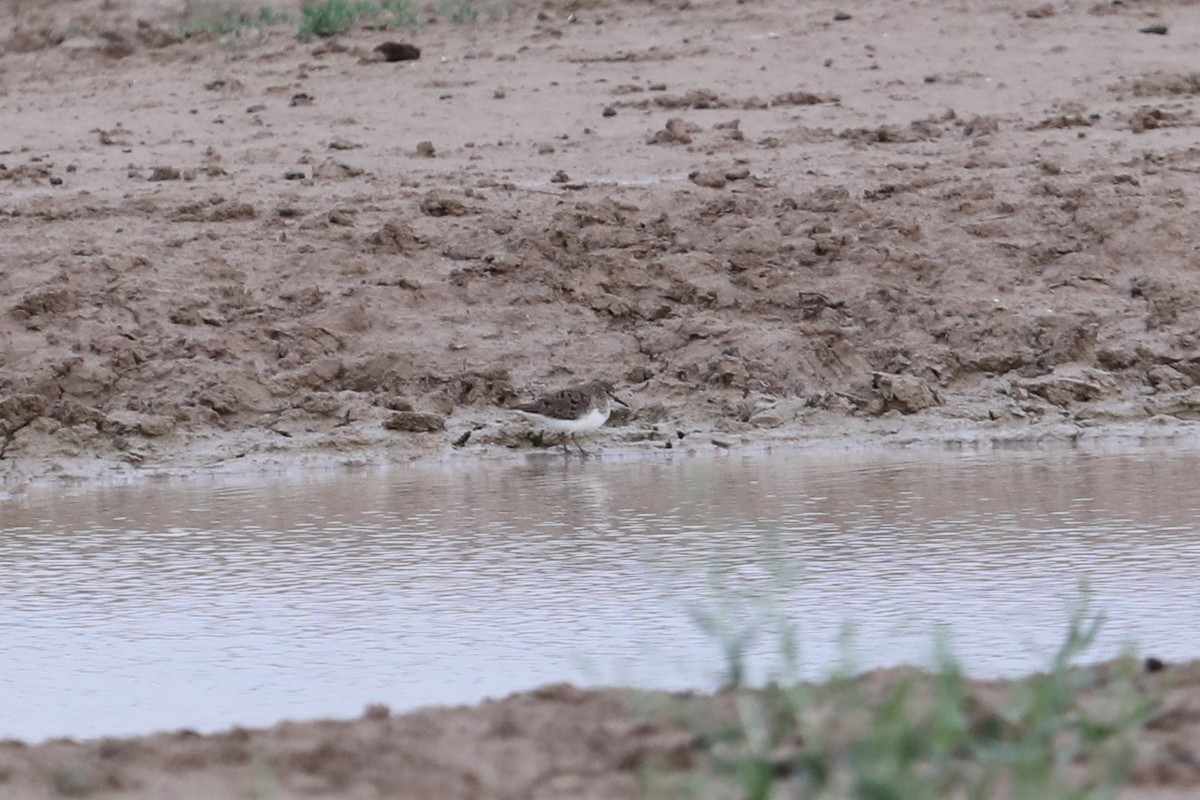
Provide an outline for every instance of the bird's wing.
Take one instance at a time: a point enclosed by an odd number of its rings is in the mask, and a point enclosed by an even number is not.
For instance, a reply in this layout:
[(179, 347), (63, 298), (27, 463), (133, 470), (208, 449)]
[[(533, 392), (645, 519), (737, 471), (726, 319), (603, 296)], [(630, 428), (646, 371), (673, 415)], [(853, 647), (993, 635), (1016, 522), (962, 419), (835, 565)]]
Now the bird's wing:
[(516, 410), (552, 418), (572, 420), (578, 418), (585, 409), (587, 402), (586, 394), (578, 389), (564, 389), (542, 397), (532, 402), (516, 406)]

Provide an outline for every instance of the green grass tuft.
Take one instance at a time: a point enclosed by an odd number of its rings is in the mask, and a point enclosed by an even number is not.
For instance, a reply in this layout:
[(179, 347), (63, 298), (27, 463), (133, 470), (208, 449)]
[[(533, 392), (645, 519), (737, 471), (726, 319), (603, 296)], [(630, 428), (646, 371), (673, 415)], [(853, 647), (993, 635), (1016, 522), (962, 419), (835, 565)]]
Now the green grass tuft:
[(290, 24), (292, 19), (289, 14), (277, 11), (272, 6), (262, 6), (255, 12), (247, 11), (241, 2), (226, 0), (209, 0), (190, 4), (188, 14), (179, 24), (179, 32), (185, 36), (211, 34), (222, 37), (247, 33), (254, 33), (260, 36), (269, 28)]
[[(323, 2), (305, 4), (301, 10), (301, 20), (297, 34), (300, 39), (306, 41), (314, 37), (327, 37), (340, 34), (356, 24), (369, 23), (378, 28), (401, 27), (410, 29), (420, 27), (423, 21), (421, 8), (410, 0), (333, 0), (323, 0)], [(460, 0), (459, 5), (469, 4), (471, 0)]]
[(412, 0), (381, 0), (381, 10), (391, 15), (391, 26), (411, 29), (420, 27), (422, 23), (422, 11)]
[(264, 6), (259, 9), (259, 13), (257, 22), (262, 27), (273, 27), (292, 23), (292, 18), (290, 14), (276, 11), (273, 7), (268, 6)]
[(441, 0), (438, 5), (438, 11), (441, 16), (456, 24), (476, 23), (481, 13), (472, 0)]
[[(733, 617), (726, 602), (714, 613), (695, 617), (707, 633), (720, 641), (726, 662), (725, 679), (733, 708), (720, 696), (668, 711), (710, 745), (688, 774), (655, 776), (654, 782), (675, 795), (681, 778), (690, 797), (801, 798), (808, 800), (922, 800), (963, 799), (1097, 800), (1114, 797), (1128, 776), (1133, 757), (1133, 732), (1153, 714), (1159, 699), (1136, 683), (1137, 665), (1131, 654), (1101, 669), (1073, 666), (1095, 641), (1104, 620), (1089, 610), (1085, 597), (1070, 613), (1065, 639), (1052, 656), (1046, 672), (1011, 682), (1006, 690), (971, 687), (943, 635), (935, 639), (933, 670), (903, 669), (854, 677), (852, 660), (844, 654), (843, 668), (824, 683), (794, 681), (796, 639), (790, 627), (759, 613), (742, 629), (727, 622)], [(746, 648), (765, 621), (781, 633), (784, 672), (761, 689), (744, 686)]]
[[(413, 0), (323, 0), (307, 3), (301, 7), (299, 18), (269, 6), (262, 6), (253, 12), (239, 0), (197, 0), (188, 3), (186, 15), (179, 25), (179, 34), (187, 36), (210, 34), (222, 37), (237, 36), (250, 32), (262, 37), (267, 29), (296, 23), (296, 37), (303, 41), (338, 35), (359, 24), (368, 24), (376, 28), (419, 28), (425, 21), (424, 10)], [(491, 21), (501, 20), (505, 15), (503, 7), (497, 4), (478, 6), (475, 0), (442, 0), (437, 7), (439, 16), (455, 24), (476, 23), (483, 14)]]
[(325, 0), (320, 3), (312, 3), (302, 6), (298, 37), (306, 41), (314, 37), (330, 37), (343, 32), (364, 18), (373, 17), (381, 12), (380, 6), (370, 0)]

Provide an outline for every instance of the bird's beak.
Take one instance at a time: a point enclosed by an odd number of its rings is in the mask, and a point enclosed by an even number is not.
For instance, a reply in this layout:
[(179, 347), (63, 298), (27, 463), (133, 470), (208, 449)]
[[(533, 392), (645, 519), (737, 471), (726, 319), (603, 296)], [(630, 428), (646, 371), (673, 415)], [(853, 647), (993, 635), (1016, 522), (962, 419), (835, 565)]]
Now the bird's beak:
[(622, 400), (613, 393), (608, 391), (608, 396), (613, 400), (620, 405), (624, 407), (629, 408), (628, 404)]

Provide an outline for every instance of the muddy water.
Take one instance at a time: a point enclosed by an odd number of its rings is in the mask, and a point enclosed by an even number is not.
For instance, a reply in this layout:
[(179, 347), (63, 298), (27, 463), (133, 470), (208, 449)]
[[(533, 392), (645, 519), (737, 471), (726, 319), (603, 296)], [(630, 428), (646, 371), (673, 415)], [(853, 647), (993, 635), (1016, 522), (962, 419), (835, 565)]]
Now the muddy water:
[[(353, 715), (372, 700), (401, 709), (429, 703), (464, 703), (557, 680), (672, 687), (712, 686), (722, 667), (718, 646), (695, 625), (696, 613), (715, 613), (743, 632), (769, 612), (769, 598), (799, 626), (802, 662), (811, 675), (826, 672), (840, 658), (839, 635), (853, 622), (853, 652), (860, 666), (929, 661), (932, 630), (944, 625), (969, 668), (978, 675), (1018, 673), (1043, 665), (1060, 636), (1079, 578), (1089, 578), (1095, 602), (1110, 618), (1096, 655), (1112, 654), (1130, 638), (1164, 659), (1197, 655), (1193, 625), (1200, 611), (1200, 451), (931, 452), (846, 456), (800, 454), (645, 460), (536, 458), (525, 464), (409, 468), (264, 480), (198, 479), (166, 485), (36, 490), (0, 501), (0, 618), (3, 622), (0, 737), (91, 736), (187, 727), (203, 730), (322, 715)], [(777, 649), (777, 637), (766, 633), (748, 647), (753, 666), (766, 669)]]

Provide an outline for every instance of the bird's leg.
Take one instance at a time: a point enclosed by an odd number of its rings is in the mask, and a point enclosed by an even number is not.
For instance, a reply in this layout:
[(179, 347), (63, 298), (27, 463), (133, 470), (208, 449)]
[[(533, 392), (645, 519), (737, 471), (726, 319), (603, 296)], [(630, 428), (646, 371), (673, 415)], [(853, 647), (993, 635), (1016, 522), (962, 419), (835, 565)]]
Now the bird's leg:
[(573, 432), (570, 436), (571, 440), (575, 445), (579, 451), (581, 455), (586, 456), (588, 455), (587, 451), (581, 446), (576, 438)]
[(561, 432), (559, 442), (562, 447), (565, 454), (569, 454), (568, 439), (569, 435), (565, 432)]

